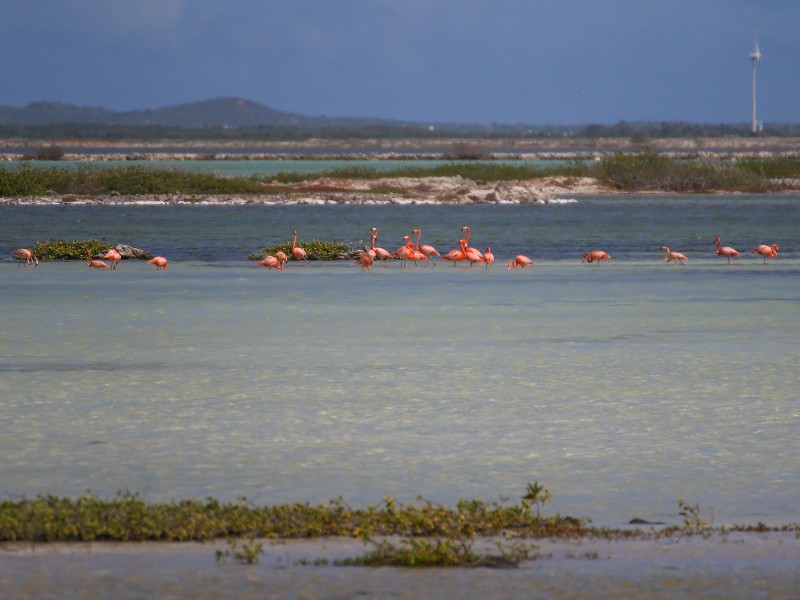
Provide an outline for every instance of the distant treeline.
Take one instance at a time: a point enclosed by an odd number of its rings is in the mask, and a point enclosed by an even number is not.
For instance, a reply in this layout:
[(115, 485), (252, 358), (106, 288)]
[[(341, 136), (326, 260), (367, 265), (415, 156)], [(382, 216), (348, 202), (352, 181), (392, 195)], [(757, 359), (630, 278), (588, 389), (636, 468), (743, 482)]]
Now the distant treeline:
[[(582, 126), (541, 126), (492, 124), (484, 125), (468, 125), (446, 124), (431, 126), (381, 123), (355, 126), (340, 125), (298, 126), (267, 125), (228, 127), (223, 126), (185, 127), (162, 125), (108, 125), (88, 123), (60, 123), (29, 125), (0, 124), (0, 138), (11, 138), (45, 140), (73, 139), (78, 140), (186, 140), (299, 141), (311, 139), (364, 139), (379, 138), (390, 139), (413, 138), (422, 139), (503, 137), (513, 139), (530, 139), (571, 137), (592, 139), (601, 138), (640, 138), (752, 137), (748, 124), (699, 124), (684, 122), (630, 122), (622, 121), (612, 125), (594, 124)], [(800, 124), (777, 124), (765, 124), (758, 136), (781, 137), (800, 137)]]

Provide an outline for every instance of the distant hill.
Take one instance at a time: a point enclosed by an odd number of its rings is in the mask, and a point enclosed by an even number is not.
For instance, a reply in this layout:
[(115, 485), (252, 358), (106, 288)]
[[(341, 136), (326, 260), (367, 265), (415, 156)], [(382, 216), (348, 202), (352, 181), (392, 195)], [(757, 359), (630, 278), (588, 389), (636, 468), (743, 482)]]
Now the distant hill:
[[(144, 110), (118, 111), (46, 101), (33, 102), (23, 107), (0, 106), (0, 138), (54, 139), (68, 138), (97, 139), (144, 139), (156, 137), (167, 139), (251, 139), (292, 140), (318, 137), (331, 139), (362, 138), (500, 137), (589, 138), (609, 137), (654, 138), (750, 136), (747, 124), (702, 124), (683, 122), (621, 122), (611, 125), (542, 125), (490, 123), (480, 124), (429, 122), (415, 122), (376, 118), (311, 116), (283, 111), (245, 99), (228, 97)], [(800, 135), (800, 124), (766, 124), (762, 136), (786, 137)]]
[(380, 125), (400, 126), (413, 124), (393, 120), (346, 117), (342, 118), (316, 117), (282, 111), (249, 100), (238, 98), (218, 98), (154, 109), (127, 111), (113, 111), (96, 107), (88, 107), (44, 101), (34, 102), (22, 107), (0, 106), (0, 125), (44, 125), (68, 123), (119, 126), (159, 126), (189, 128), (232, 128), (261, 126), (306, 128), (335, 127), (358, 127)]

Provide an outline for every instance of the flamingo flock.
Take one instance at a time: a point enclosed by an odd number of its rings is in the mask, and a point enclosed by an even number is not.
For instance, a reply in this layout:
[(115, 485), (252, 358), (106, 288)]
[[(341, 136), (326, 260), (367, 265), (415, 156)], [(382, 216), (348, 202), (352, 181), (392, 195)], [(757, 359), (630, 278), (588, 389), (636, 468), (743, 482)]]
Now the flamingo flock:
[[(88, 268), (104, 270), (102, 269), (116, 270), (117, 266), (122, 259), (122, 255), (114, 248), (110, 248), (103, 253), (101, 259), (92, 258), (92, 252), (87, 249), (85, 263)], [(12, 251), (12, 257), (18, 261), (18, 266), (39, 266), (39, 259), (28, 248), (20, 248)], [(161, 270), (166, 271), (168, 260), (162, 256), (157, 256), (146, 262), (156, 265), (156, 270)], [(105, 262), (106, 258), (109, 262)]]
[[(378, 260), (385, 265), (388, 261), (399, 260), (403, 268), (410, 260), (416, 267), (421, 261), (426, 265), (436, 265), (435, 259), (451, 262), (454, 268), (459, 262), (466, 261), (471, 266), (482, 263), (487, 270), (496, 260), (489, 245), (484, 252), (469, 246), (471, 231), (470, 226), (463, 226), (460, 231), (466, 235), (458, 241), (458, 247), (442, 255), (432, 245), (420, 243), (422, 234), (421, 228), (414, 228), (409, 235), (403, 236), (404, 244), (392, 252), (377, 246), (378, 228), (371, 228), (370, 245), (362, 250), (355, 262), (365, 271), (369, 271)], [(86, 266), (95, 269), (115, 270), (122, 257), (116, 249), (110, 247), (101, 257), (107, 260), (93, 259), (90, 250), (86, 251)], [(279, 251), (272, 255), (268, 255), (256, 264), (269, 270), (282, 271), (289, 258), (284, 252)], [(741, 253), (730, 246), (722, 246), (721, 238), (717, 236), (713, 241), (715, 254), (726, 258), (729, 264), (735, 264), (734, 259), (741, 258)], [(20, 248), (12, 252), (12, 257), (18, 261), (18, 266), (38, 266), (39, 260), (28, 248)], [(601, 262), (613, 258), (610, 254), (603, 250), (596, 249), (582, 254), (581, 261), (589, 264), (594, 263), (599, 267)], [(768, 258), (775, 259), (779, 251), (778, 244), (759, 244), (750, 253), (762, 256), (764, 265)], [(666, 262), (684, 265), (688, 259), (685, 254), (673, 251), (667, 246), (661, 246)], [(533, 266), (535, 261), (519, 253), (507, 263), (507, 270)], [(308, 262), (307, 252), (297, 244), (297, 230), (293, 235), (291, 251), (294, 260)], [(166, 271), (168, 260), (162, 256), (157, 256), (146, 262), (156, 266), (156, 270)]]

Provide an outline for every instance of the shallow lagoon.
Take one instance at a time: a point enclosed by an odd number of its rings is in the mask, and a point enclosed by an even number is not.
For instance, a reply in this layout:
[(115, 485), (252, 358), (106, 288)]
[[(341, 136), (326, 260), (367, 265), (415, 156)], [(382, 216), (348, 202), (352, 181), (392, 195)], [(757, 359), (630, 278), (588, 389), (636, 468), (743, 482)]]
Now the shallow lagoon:
[[(152, 265), (124, 262), (116, 273), (90, 271), (79, 263), (44, 263), (38, 268), (18, 269), (11, 260), (0, 263), (3, 311), (0, 347), (2, 494), (7, 497), (43, 493), (112, 496), (119, 488), (140, 492), (149, 500), (245, 496), (254, 503), (317, 502), (340, 496), (353, 505), (378, 504), (386, 494), (410, 503), (419, 495), (448, 505), (461, 498), (519, 500), (528, 481), (540, 480), (553, 490), (552, 510), (592, 518), (595, 524), (618, 525), (634, 517), (675, 521), (678, 495), (696, 503), (717, 522), (797, 521), (796, 461), (800, 428), (796, 343), (800, 336), (796, 197), (586, 198), (562, 206), (384, 207), (1, 207), (0, 245), (7, 256), (18, 240), (93, 237), (121, 238), (171, 258), (167, 273), (156, 273)], [(265, 244), (285, 240), (295, 226), (307, 238), (358, 240), (375, 224), (390, 249), (411, 227), (422, 226), (426, 241), (449, 250), (464, 223), (473, 226), (473, 245), (492, 245), (500, 263), (522, 250), (538, 263), (525, 271), (442, 266), (402, 270), (395, 264), (364, 273), (350, 263), (289, 265), (283, 273), (266, 272), (243, 258)], [(758, 243), (778, 241), (782, 254), (768, 265), (748, 254), (734, 267), (710, 253), (715, 234), (744, 251)], [(616, 257), (599, 268), (580, 264), (579, 252), (598, 246)], [(686, 267), (665, 264), (659, 249), (664, 242), (691, 257)]]

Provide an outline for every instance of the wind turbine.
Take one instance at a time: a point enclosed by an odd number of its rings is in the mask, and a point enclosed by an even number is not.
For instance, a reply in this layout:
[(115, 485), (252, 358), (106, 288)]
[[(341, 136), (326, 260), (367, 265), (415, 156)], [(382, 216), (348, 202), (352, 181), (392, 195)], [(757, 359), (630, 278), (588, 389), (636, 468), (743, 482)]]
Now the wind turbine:
[(756, 108), (756, 67), (762, 56), (759, 47), (758, 40), (756, 39), (755, 51), (750, 54), (749, 56), (752, 62), (752, 89), (751, 112), (751, 133), (756, 134), (763, 126), (757, 121)]

